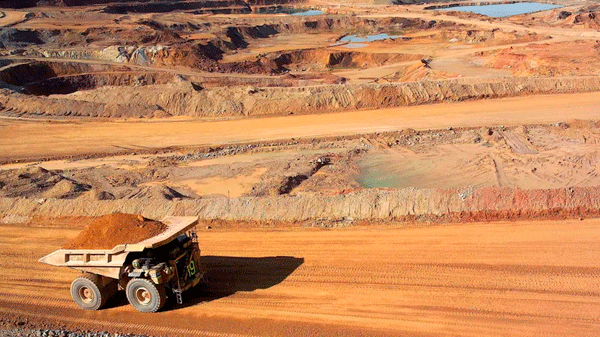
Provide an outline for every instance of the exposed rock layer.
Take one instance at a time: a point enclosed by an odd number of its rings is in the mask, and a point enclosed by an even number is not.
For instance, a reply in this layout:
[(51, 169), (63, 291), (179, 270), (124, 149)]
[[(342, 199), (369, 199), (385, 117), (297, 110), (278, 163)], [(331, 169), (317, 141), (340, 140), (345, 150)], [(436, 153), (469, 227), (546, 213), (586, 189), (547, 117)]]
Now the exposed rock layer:
[(34, 97), (0, 89), (0, 106), (4, 107), (6, 114), (30, 115), (44, 117), (88, 116), (93, 117), (153, 117), (157, 111), (164, 111), (171, 115), (202, 117), (230, 117), (239, 116), (303, 114), (360, 109), (370, 109), (489, 98), (511, 97), (519, 95), (587, 92), (600, 90), (600, 77), (513, 78), (476, 83), (468, 79), (456, 79), (435, 81), (376, 84), (329, 85), (283, 88), (228, 87), (197, 90), (189, 81), (146, 86), (145, 95), (140, 95), (137, 87), (105, 87), (94, 90), (78, 92), (71, 95), (56, 95), (49, 97)]
[(485, 219), (500, 219), (558, 216), (568, 217), (594, 215), (600, 208), (600, 187), (576, 187), (574, 188), (520, 190), (522, 189), (500, 188), (416, 189), (406, 189), (396, 190), (376, 189), (364, 190), (346, 194), (329, 196), (309, 193), (297, 196), (251, 197), (169, 201), (159, 200), (107, 200), (103, 201), (46, 199), (42, 200), (35, 200), (16, 198), (0, 198), (0, 222), (8, 223), (21, 222), (32, 216), (96, 216), (115, 212), (136, 213), (149, 218), (160, 218), (170, 215), (194, 215), (206, 220), (214, 219), (264, 221), (304, 221), (314, 219), (357, 219), (374, 220), (411, 219), (417, 217), (441, 217), (453, 215), (469, 218), (476, 216)]

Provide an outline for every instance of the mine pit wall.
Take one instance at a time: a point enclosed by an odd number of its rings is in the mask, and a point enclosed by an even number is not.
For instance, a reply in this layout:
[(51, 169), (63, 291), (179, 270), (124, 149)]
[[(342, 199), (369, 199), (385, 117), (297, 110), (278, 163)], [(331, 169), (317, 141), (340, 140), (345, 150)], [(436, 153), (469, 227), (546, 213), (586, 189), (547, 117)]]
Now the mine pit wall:
[(321, 195), (312, 193), (294, 196), (219, 198), (171, 201), (152, 199), (140, 199), (97, 201), (81, 198), (71, 200), (49, 199), (20, 199), (0, 198), (0, 223), (24, 223), (36, 216), (98, 216), (114, 212), (139, 213), (146, 217), (159, 219), (169, 215), (199, 216), (203, 220), (223, 219), (227, 220), (299, 222), (324, 219), (333, 220), (347, 219), (376, 221), (403, 220), (424, 217), (435, 220), (451, 215), (460, 215), (459, 219), (484, 220), (500, 220), (530, 218), (569, 218), (585, 216), (600, 216), (600, 187), (586, 187), (527, 190), (508, 188), (490, 187), (486, 188), (424, 189), (402, 189), (398, 190), (376, 189), (363, 190), (341, 195)]
[(277, 4), (286, 4), (300, 2), (295, 0), (252, 0), (248, 1), (224, 0), (219, 1), (185, 0), (178, 1), (168, 0), (156, 0), (149, 3), (144, 3), (148, 1), (126, 0), (34, 0), (5, 0), (0, 3), (0, 7), (7, 8), (22, 8), (48, 6), (84, 6), (108, 4), (116, 4), (108, 7), (131, 12), (160, 12), (200, 8), (211, 8), (219, 6), (230, 6), (234, 3), (238, 2), (244, 4), (256, 5)]
[(319, 113), (363, 109), (374, 109), (477, 99), (511, 97), (525, 95), (600, 91), (600, 77), (534, 78), (520, 78), (516, 77), (484, 83), (475, 83), (468, 79), (459, 79), (435, 81), (376, 84), (327, 85), (285, 88), (262, 88), (250, 91), (246, 86), (213, 88), (197, 91), (189, 83), (161, 86), (147, 86), (148, 94), (141, 98), (136, 87), (119, 87), (118, 96), (112, 99), (103, 94), (102, 100), (109, 100), (109, 104), (100, 101), (90, 102), (82, 100), (76, 101), (64, 96), (60, 98), (32, 97), (7, 90), (0, 90), (0, 106), (6, 111), (16, 111), (24, 114), (43, 117), (62, 116), (115, 117), (151, 117), (158, 107), (172, 115), (200, 117), (225, 117), (266, 116)]
[(0, 71), (0, 81), (10, 84), (20, 86), (32, 82), (50, 79), (59, 76), (78, 75), (76, 74), (97, 72), (110, 70), (111, 66), (76, 63), (54, 62), (30, 62), (28, 63), (15, 64), (7, 67)]
[(106, 6), (102, 12), (116, 14), (139, 13), (156, 13), (171, 12), (177, 10), (181, 10), (185, 11), (196, 10), (195, 14), (206, 12), (213, 13), (251, 13), (250, 6), (263, 5), (278, 5), (291, 4), (303, 2), (299, 0), (207, 0), (186, 0), (184, 1), (173, 1), (151, 2), (147, 3), (139, 2), (131, 4), (124, 4), (119, 3)]
[(40, 117), (38, 118), (53, 116), (70, 117), (102, 117), (111, 118), (128, 117), (130, 111), (134, 109), (139, 116), (144, 116), (153, 117), (157, 111), (157, 107), (151, 105), (137, 106), (132, 106), (129, 104), (108, 104), (92, 102), (73, 100), (49, 99), (44, 97), (40, 97), (21, 94), (11, 94), (7, 95), (8, 90), (0, 89), (0, 106), (7, 112), (14, 114), (22, 114), (28, 117)]
[(148, 72), (142, 73), (126, 73), (118, 72), (108, 73), (103, 73), (81, 74), (71, 76), (57, 77), (41, 81), (29, 83), (24, 86), (27, 93), (35, 95), (67, 94), (82, 90), (87, 90), (105, 86), (136, 86), (154, 84), (167, 83), (173, 80), (173, 75), (166, 73), (152, 73)]
[(189, 111), (196, 116), (208, 116), (212, 111), (224, 115), (271, 115), (295, 113), (313, 113), (361, 109), (373, 109), (416, 105), (443, 102), (460, 101), (474, 99), (510, 97), (523, 95), (599, 91), (600, 87), (600, 77), (580, 77), (578, 78), (512, 78), (481, 83), (475, 83), (468, 79), (383, 84), (360, 84), (317, 86), (286, 88), (268, 88), (251, 95), (241, 95), (237, 93), (240, 89), (219, 88), (203, 94), (221, 97), (222, 101), (214, 99), (210, 100), (202, 99), (196, 106), (196, 111)]
[(278, 57), (274, 58), (274, 62), (281, 66), (286, 66), (292, 64), (297, 64), (304, 68), (310, 67), (324, 70), (328, 68), (341, 67), (352, 67), (379, 66), (387, 64), (420, 60), (426, 55), (410, 54), (386, 53), (369, 53), (357, 51), (333, 51), (314, 49), (303, 49), (281, 54)]

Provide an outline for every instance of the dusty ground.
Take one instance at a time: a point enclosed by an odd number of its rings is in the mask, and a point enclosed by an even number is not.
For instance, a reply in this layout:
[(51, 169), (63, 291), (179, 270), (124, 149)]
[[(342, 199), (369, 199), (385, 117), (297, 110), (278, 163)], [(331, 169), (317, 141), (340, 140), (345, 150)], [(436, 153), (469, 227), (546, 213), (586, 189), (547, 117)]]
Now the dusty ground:
[(149, 122), (136, 121), (64, 123), (60, 122), (23, 121), (10, 119), (0, 119), (0, 158), (4, 161), (79, 156), (86, 154), (101, 154), (128, 153), (198, 146), (214, 146), (225, 144), (264, 141), (275, 141), (281, 139), (344, 135), (412, 128), (421, 130), (438, 128), (471, 126), (475, 127), (563, 122), (573, 119), (598, 119), (598, 93), (567, 95), (538, 96), (400, 108), (349, 112), (334, 114), (247, 119), (231, 121), (205, 122), (194, 120), (157, 120)]
[(294, 195), (310, 192), (334, 194), (365, 187), (409, 188), (514, 187), (525, 189), (552, 189), (568, 187), (591, 187), (600, 185), (598, 143), (600, 139), (600, 130), (598, 122), (573, 119), (566, 122), (514, 126), (476, 127), (451, 127), (440, 130), (407, 130), (342, 137), (229, 146), (219, 149), (182, 150), (177, 153), (135, 155), (73, 160), (59, 160), (36, 163), (8, 164), (0, 167), (0, 196), (12, 198), (87, 198), (91, 200), (126, 199), (142, 198), (164, 200), (217, 197), (263, 196), (289, 194)]
[(6, 260), (0, 268), (5, 276), (0, 286), (0, 312), (4, 315), (18, 315), (22, 321), (117, 331), (179, 336), (222, 333), (246, 336), (287, 334), (293, 336), (318, 335), (438, 336), (443, 335), (479, 336), (484, 335), (513, 336), (565, 335), (576, 336), (594, 336), (598, 328), (598, 256), (597, 242), (600, 238), (597, 220), (580, 221), (545, 221), (486, 223), (422, 227), (379, 227), (326, 230), (300, 229), (268, 230), (201, 230), (198, 237), (209, 269), (208, 284), (187, 294), (185, 307), (172, 307), (156, 315), (139, 314), (121, 300), (114, 301), (110, 308), (97, 312), (83, 312), (70, 300), (67, 285), (77, 273), (39, 264), (36, 258), (59, 247), (78, 233), (77, 229), (7, 226), (0, 227), (0, 249)]

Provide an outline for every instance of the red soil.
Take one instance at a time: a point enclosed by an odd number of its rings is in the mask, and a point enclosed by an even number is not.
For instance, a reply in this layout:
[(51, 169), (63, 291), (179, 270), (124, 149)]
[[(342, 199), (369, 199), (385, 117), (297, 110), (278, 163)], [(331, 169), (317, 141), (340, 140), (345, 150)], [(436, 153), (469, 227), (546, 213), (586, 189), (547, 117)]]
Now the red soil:
[(157, 235), (165, 231), (168, 226), (160, 222), (146, 219), (139, 215), (118, 213), (114, 213), (99, 217), (88, 226), (76, 237), (63, 248), (68, 249), (110, 249), (120, 244), (125, 244), (136, 243)]

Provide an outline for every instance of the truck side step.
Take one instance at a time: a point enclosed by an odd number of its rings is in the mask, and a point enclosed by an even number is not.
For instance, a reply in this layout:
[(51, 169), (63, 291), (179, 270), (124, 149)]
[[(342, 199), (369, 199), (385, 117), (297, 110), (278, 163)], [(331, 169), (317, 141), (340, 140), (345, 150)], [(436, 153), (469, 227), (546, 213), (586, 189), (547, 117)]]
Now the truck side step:
[(173, 289), (173, 293), (175, 294), (177, 303), (180, 305), (183, 304), (182, 295), (182, 294), (180, 289)]

